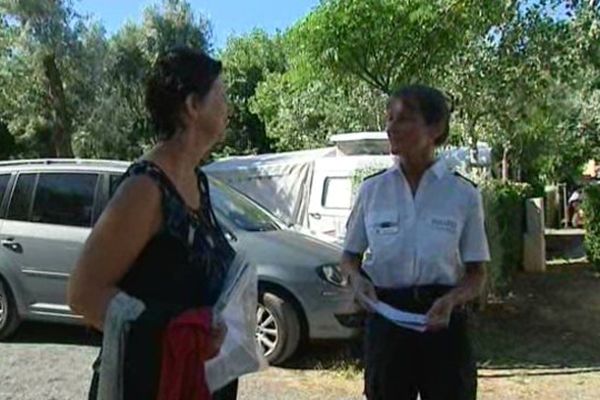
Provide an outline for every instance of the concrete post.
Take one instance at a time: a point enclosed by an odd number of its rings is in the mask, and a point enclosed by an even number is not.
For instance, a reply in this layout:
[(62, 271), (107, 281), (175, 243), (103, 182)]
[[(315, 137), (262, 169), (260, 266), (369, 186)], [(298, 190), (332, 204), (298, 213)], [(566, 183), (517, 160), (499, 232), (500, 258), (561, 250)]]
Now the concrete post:
[(524, 270), (527, 272), (544, 272), (546, 269), (546, 256), (545, 233), (544, 208), (544, 203), (542, 198), (534, 198), (526, 200), (526, 231), (524, 234), (524, 253), (523, 257), (524, 263)]

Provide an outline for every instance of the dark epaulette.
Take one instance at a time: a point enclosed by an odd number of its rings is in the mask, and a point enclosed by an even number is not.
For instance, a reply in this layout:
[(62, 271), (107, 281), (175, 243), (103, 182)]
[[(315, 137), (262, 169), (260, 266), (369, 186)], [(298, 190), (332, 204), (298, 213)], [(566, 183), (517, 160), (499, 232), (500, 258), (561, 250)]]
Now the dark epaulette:
[(382, 174), (388, 170), (386, 169), (382, 169), (384, 170), (381, 170), (364, 178), (363, 181), (363, 182), (367, 180), (375, 177)]
[(462, 179), (471, 185), (476, 188), (478, 188), (478, 186), (474, 181), (463, 175), (457, 171), (454, 171), (453, 174), (458, 177)]

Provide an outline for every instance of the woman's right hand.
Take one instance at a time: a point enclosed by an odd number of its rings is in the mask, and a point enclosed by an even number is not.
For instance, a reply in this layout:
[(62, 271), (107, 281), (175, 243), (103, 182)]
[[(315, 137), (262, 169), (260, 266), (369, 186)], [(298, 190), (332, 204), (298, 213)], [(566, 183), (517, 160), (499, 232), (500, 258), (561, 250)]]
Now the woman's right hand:
[(353, 290), (354, 295), (355, 299), (364, 309), (368, 311), (372, 311), (372, 308), (369, 302), (378, 302), (375, 289), (372, 283), (366, 278), (359, 273), (355, 273), (350, 276), (350, 283)]

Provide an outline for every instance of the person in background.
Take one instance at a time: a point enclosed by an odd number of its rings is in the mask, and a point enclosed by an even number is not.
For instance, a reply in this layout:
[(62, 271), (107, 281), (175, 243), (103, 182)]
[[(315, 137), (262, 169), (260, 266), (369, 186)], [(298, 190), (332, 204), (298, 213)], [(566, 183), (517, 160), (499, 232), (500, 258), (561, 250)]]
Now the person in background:
[[(78, 261), (70, 282), (69, 303), (72, 309), (83, 316), (88, 324), (101, 331), (105, 328), (107, 309), (115, 295), (123, 292), (143, 302), (145, 310), (131, 326), (126, 345), (123, 373), (123, 398), (127, 400), (157, 399), (161, 374), (163, 335), (170, 321), (191, 310), (213, 306), (221, 292), (228, 267), (235, 255), (216, 221), (211, 205), (207, 180), (199, 168), (201, 161), (208, 157), (214, 145), (223, 139), (228, 117), (225, 89), (221, 76), (222, 64), (202, 52), (186, 48), (174, 48), (160, 57), (151, 71), (146, 90), (146, 106), (158, 136), (158, 144), (131, 166), (122, 178), (120, 186), (93, 230)], [(217, 354), (226, 334), (225, 328), (217, 323), (210, 333), (206, 351), (211, 357)], [(214, 395), (213, 399), (236, 399), (237, 382)], [(89, 399), (96, 399), (99, 379), (97, 361)], [(186, 371), (186, 376), (198, 376), (198, 371)]]
[(479, 296), (484, 286), (486, 274), (484, 265), (490, 258), (485, 230), (481, 195), (475, 185), (464, 177), (450, 171), (443, 161), (435, 158), (436, 148), (445, 143), (449, 135), (450, 112), (444, 95), (434, 88), (418, 85), (402, 87), (390, 97), (387, 109), (387, 130), (391, 151), (398, 161), (396, 166), (366, 179), (361, 186), (348, 222), (342, 264), (359, 302), (369, 311), (369, 301), (380, 301), (404, 311), (426, 314), (427, 327), (424, 333), (397, 326), (379, 314), (370, 313), (366, 323), (365, 346), (365, 395), (370, 400), (416, 400), (418, 395), (424, 400), (476, 400), (477, 382), (476, 365), (469, 341), (465, 305)]
[(571, 227), (576, 228), (582, 228), (584, 224), (584, 213), (582, 207), (583, 199), (584, 195), (583, 192), (583, 188), (579, 188), (574, 191), (568, 200), (569, 214), (570, 217), (568, 221)]

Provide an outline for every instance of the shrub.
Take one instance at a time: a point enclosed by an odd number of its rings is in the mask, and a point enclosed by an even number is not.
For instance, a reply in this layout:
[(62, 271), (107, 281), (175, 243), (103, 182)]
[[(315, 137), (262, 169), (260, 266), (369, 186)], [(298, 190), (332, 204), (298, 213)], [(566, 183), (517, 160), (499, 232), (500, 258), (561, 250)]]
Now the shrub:
[(533, 191), (530, 185), (522, 183), (504, 182), (497, 180), (488, 180), (483, 182), (481, 186), (486, 220), (486, 228), (492, 259), (488, 266), (489, 274), (488, 284), (492, 293), (498, 293), (506, 290), (515, 272), (523, 266), (523, 235), (525, 231), (525, 200), (533, 195)]
[(585, 246), (588, 259), (596, 269), (600, 271), (600, 186), (596, 185), (586, 187), (583, 203), (583, 207), (585, 218), (586, 235), (585, 238)]

